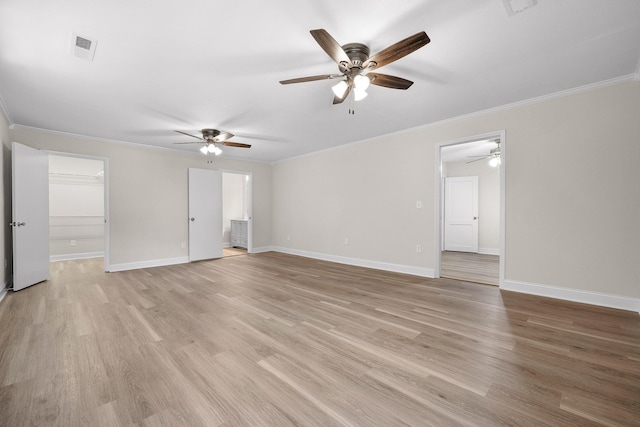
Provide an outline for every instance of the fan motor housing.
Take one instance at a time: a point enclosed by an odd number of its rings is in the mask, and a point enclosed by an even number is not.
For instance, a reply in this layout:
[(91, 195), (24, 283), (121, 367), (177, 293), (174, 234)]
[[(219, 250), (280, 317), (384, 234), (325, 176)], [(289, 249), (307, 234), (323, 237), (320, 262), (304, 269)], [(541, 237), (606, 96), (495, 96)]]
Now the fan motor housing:
[(353, 64), (354, 68), (362, 68), (362, 64), (369, 58), (370, 53), (370, 49), (366, 45), (359, 43), (350, 43), (342, 46), (342, 48), (347, 55), (350, 59)]

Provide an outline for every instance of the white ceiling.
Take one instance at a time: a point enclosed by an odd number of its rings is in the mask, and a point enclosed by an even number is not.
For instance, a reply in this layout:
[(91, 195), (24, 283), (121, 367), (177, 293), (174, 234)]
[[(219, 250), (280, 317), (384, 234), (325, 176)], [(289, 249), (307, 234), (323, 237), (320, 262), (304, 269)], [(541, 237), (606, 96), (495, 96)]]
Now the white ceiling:
[[(252, 149), (225, 148), (224, 156), (265, 161), (274, 161), (552, 93), (638, 73), (640, 54), (640, 0), (538, 0), (536, 6), (509, 17), (501, 0), (405, 0), (401, 2), (352, 0), (207, 1), (199, 0), (112, 1), (84, 0), (1, 0), (0, 5), (0, 98), (12, 124), (108, 139), (196, 152), (200, 145), (173, 145), (190, 139), (173, 131), (197, 132), (200, 128), (216, 128), (237, 134), (233, 141), (252, 144)], [(371, 86), (368, 98), (355, 104), (356, 115), (348, 115), (349, 102), (332, 106), (331, 80), (282, 86), (278, 80), (337, 72), (337, 66), (313, 40), (308, 30), (324, 28), (340, 43), (360, 42), (368, 45), (373, 53), (424, 29), (432, 43), (380, 70), (416, 82), (406, 91)], [(93, 63), (70, 54), (72, 33), (98, 39)]]

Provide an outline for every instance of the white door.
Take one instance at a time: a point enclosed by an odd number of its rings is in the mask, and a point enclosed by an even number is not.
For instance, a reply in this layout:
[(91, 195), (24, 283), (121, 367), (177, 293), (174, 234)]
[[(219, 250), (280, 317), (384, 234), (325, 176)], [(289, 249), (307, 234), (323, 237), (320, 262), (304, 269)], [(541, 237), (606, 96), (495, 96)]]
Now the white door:
[(445, 178), (445, 242), (444, 249), (449, 251), (472, 252), (478, 252), (478, 176), (472, 176), (470, 177), (457, 177)]
[(36, 149), (12, 142), (12, 215), (13, 257), (13, 290), (16, 291), (48, 279), (49, 275), (49, 211), (48, 154)]
[(189, 222), (189, 260), (194, 261), (206, 259), (219, 258), (223, 257), (222, 248), (222, 173), (218, 171), (190, 168), (188, 172)]

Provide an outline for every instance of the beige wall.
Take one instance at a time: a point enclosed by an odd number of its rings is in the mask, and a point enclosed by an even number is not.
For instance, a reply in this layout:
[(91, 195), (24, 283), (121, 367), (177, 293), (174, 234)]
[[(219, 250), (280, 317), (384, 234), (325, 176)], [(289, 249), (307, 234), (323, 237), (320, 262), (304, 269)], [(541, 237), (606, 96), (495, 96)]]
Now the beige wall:
[(39, 149), (104, 157), (109, 159), (109, 212), (110, 218), (109, 241), (110, 264), (114, 266), (184, 258), (188, 255), (188, 249), (181, 247), (181, 242), (188, 242), (188, 224), (187, 169), (191, 167), (244, 171), (253, 173), (254, 197), (254, 248), (268, 247), (270, 243), (271, 213), (271, 168), (270, 164), (216, 158), (211, 166), (200, 153), (192, 154), (102, 141), (17, 127), (11, 131), (13, 140)]
[(449, 177), (478, 176), (478, 191), (479, 195), (478, 208), (478, 232), (479, 252), (495, 254), (499, 253), (500, 211), (500, 167), (491, 167), (486, 160), (469, 163), (463, 162), (457, 162), (447, 163), (443, 165), (443, 176)]
[[(637, 82), (627, 81), (589, 90), (481, 113), (277, 163), (273, 169), (273, 245), (288, 250), (391, 263), (426, 269), (435, 269), (435, 148), (438, 143), (457, 140), (505, 129), (506, 233), (505, 281), (634, 298), (640, 298), (640, 250), (637, 244), (640, 228), (640, 88)], [(416, 244), (423, 244), (423, 254), (415, 253)], [(416, 200), (422, 200), (422, 209), (416, 209)], [(349, 246), (342, 243), (345, 236), (351, 240)]]

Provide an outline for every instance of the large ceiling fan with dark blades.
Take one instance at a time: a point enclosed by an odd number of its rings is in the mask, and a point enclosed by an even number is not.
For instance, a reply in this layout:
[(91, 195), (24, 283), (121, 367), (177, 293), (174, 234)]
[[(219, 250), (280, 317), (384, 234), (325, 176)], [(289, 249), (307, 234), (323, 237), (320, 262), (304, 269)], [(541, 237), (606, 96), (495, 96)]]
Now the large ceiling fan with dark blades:
[(319, 29), (309, 31), (320, 46), (338, 65), (340, 73), (319, 75), (283, 80), (279, 82), (284, 85), (288, 84), (331, 79), (342, 79), (332, 87), (334, 94), (333, 104), (342, 103), (353, 90), (356, 102), (367, 96), (366, 91), (369, 84), (389, 88), (406, 90), (414, 83), (410, 80), (390, 75), (373, 72), (379, 68), (385, 66), (413, 52), (429, 43), (430, 39), (424, 31), (413, 35), (394, 44), (371, 56), (369, 48), (365, 45), (360, 43), (350, 43), (341, 46), (325, 29)]
[(198, 144), (196, 143), (204, 144), (200, 151), (204, 154), (211, 153), (217, 155), (223, 153), (219, 146), (219, 145), (232, 147), (245, 148), (250, 148), (252, 145), (229, 141), (234, 135), (228, 132), (222, 131), (215, 129), (202, 129), (200, 132), (202, 133), (202, 137), (185, 132), (177, 130), (175, 132), (192, 137), (200, 141), (180, 142), (173, 144)]

